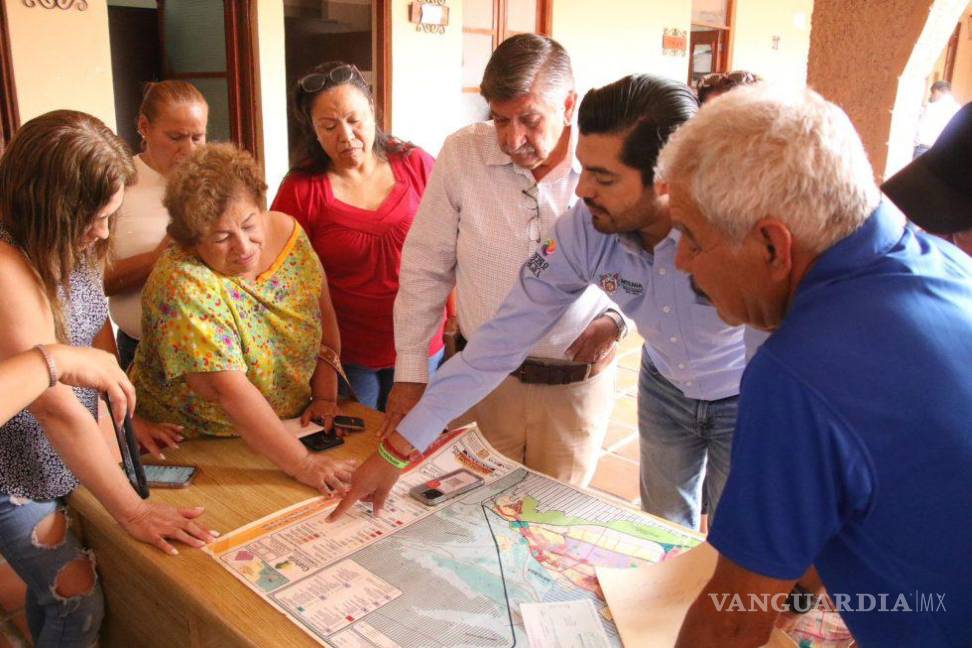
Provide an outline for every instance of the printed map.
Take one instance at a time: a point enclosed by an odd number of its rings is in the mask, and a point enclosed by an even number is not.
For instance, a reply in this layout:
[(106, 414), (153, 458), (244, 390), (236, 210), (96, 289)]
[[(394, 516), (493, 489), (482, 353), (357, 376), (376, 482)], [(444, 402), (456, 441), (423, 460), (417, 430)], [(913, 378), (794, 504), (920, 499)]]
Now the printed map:
[[(612, 645), (621, 645), (595, 578), (595, 565), (623, 566), (662, 560), (698, 544), (699, 538), (663, 522), (533, 472), (500, 456), (474, 430), (446, 439), (424, 462), (401, 478), (382, 518), (372, 518), (369, 505), (359, 505), (351, 515), (331, 525), (322, 520), (337, 502), (317, 497), (235, 531), (209, 547), (212, 556), (320, 643), (341, 648), (511, 647), (528, 645), (519, 611), (520, 603), (591, 599), (595, 604)], [(406, 495), (413, 486), (463, 466), (483, 476), (486, 485), (431, 509)]]

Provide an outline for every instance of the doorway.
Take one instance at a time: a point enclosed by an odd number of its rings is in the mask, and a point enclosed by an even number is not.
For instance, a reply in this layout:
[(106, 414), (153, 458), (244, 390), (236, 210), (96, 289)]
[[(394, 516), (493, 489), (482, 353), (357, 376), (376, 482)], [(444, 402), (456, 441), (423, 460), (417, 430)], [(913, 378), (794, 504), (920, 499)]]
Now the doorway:
[(729, 52), (732, 12), (732, 0), (693, 0), (693, 9), (690, 42), (688, 84), (695, 89), (700, 79), (708, 74), (729, 72)]
[[(285, 69), (288, 101), (298, 79), (320, 63), (331, 61), (341, 61), (355, 65), (371, 88), (374, 96), (377, 122), (387, 132), (390, 127), (388, 48), (387, 0), (284, 0)], [(296, 162), (295, 156), (299, 155), (299, 134), (292, 113), (288, 110), (288, 142), (291, 166)]]
[(5, 148), (6, 144), (19, 126), (19, 118), (13, 74), (8, 32), (5, 3), (0, 0), (0, 154)]
[(116, 116), (119, 134), (136, 152), (141, 148), (136, 123), (145, 83), (166, 79), (177, 79), (189, 82), (197, 87), (209, 103), (208, 138), (215, 141), (232, 141), (260, 159), (256, 125), (258, 116), (255, 97), (253, 44), (250, 34), (250, 9), (248, 0), (108, 0), (108, 9)]

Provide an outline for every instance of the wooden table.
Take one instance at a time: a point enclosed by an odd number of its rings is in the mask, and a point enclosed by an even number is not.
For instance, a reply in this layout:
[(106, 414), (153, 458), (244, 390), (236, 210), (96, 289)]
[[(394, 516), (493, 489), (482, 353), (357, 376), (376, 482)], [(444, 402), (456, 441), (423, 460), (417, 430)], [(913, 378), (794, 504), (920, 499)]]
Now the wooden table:
[[(319, 646), (203, 551), (179, 545), (180, 555), (173, 557), (129, 537), (85, 488), (80, 488), (69, 500), (84, 539), (95, 552), (100, 580), (106, 596), (107, 613), (101, 632), (102, 647), (140, 647)], [(201, 519), (209, 527), (224, 533), (318, 494), (285, 475), (265, 459), (253, 453), (241, 439), (203, 439), (184, 442), (179, 450), (165, 452), (170, 463), (197, 465), (201, 471), (188, 489), (153, 489), (151, 499), (182, 507), (202, 505), (207, 510)], [(341, 413), (364, 417), (368, 430), (345, 437), (345, 445), (327, 452), (330, 457), (362, 459), (372, 452), (383, 415), (357, 403), (343, 403)]]

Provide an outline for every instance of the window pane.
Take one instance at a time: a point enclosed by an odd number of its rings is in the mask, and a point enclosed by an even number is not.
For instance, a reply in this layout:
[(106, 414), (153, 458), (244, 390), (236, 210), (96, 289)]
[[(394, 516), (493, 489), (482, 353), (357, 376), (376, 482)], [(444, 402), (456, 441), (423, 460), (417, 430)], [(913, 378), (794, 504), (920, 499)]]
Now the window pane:
[(692, 22), (701, 23), (711, 25), (728, 26), (728, 17), (727, 8), (728, 0), (693, 0), (692, 5)]
[(707, 44), (701, 44), (695, 46), (692, 51), (692, 62), (693, 76), (699, 76), (713, 72), (713, 50), (711, 46)]
[(507, 7), (507, 30), (517, 32), (536, 32), (537, 28), (537, 0), (509, 0)]
[(463, 11), (463, 26), (468, 28), (493, 29), (493, 0), (465, 0), (462, 7)]
[(476, 87), (480, 85), (485, 68), (492, 53), (492, 36), (488, 35), (472, 33), (463, 33), (463, 56), (462, 69), (463, 87)]
[(201, 1), (195, 0), (167, 0), (163, 11), (165, 50), (168, 61), (168, 69), (173, 73), (198, 72), (226, 72), (225, 24), (223, 2), (212, 0)]

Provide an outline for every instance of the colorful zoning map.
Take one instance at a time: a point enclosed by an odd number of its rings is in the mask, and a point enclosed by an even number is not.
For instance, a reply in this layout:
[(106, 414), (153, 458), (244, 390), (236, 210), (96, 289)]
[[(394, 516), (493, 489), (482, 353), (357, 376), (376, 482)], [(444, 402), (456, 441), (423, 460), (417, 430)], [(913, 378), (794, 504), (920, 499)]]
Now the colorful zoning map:
[[(311, 499), (230, 533), (207, 549), (217, 561), (320, 643), (339, 648), (513, 647), (527, 645), (519, 604), (586, 599), (593, 600), (612, 646), (622, 645), (600, 591), (594, 569), (598, 564), (617, 567), (664, 560), (699, 543), (699, 537), (655, 519), (533, 472), (506, 459), (489, 447), (475, 429), (443, 439), (424, 461), (401, 478), (380, 519), (372, 518), (369, 505), (358, 504), (351, 514), (330, 525), (323, 519), (337, 502), (323, 498)], [(485, 485), (430, 509), (407, 495), (411, 487), (463, 466), (484, 478)]]

